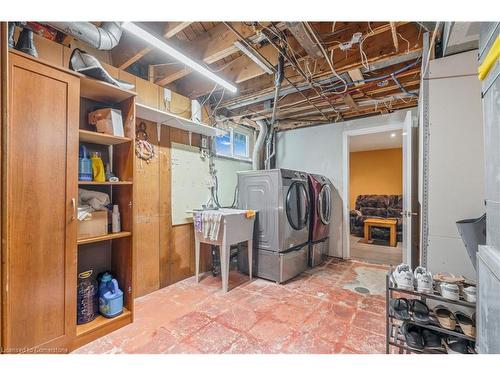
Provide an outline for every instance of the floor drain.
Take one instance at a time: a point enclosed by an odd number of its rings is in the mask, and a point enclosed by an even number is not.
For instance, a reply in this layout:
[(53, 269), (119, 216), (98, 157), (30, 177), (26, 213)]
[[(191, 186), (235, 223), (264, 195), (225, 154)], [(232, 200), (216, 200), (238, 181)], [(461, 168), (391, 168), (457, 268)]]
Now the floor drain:
[(368, 289), (364, 287), (355, 287), (354, 290), (359, 293), (363, 294), (367, 294), (370, 293), (369, 289)]

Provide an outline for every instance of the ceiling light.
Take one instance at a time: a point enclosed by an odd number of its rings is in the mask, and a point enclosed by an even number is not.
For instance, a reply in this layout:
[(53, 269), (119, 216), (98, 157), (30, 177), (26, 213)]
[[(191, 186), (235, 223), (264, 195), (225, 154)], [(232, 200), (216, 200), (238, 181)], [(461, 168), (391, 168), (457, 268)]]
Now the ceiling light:
[(237, 92), (237, 87), (213, 73), (208, 69), (198, 63), (171, 46), (164, 41), (131, 22), (124, 22), (122, 25), (123, 28), (151, 45), (151, 46), (160, 50), (194, 70), (200, 73), (233, 93)]
[(268, 74), (273, 74), (275, 70), (273, 66), (261, 56), (253, 51), (244, 44), (237, 40), (234, 44), (235, 48), (236, 47), (253, 61), (260, 67)]
[(396, 137), (396, 133), (391, 133), (390, 136), (391, 138), (395, 138)]

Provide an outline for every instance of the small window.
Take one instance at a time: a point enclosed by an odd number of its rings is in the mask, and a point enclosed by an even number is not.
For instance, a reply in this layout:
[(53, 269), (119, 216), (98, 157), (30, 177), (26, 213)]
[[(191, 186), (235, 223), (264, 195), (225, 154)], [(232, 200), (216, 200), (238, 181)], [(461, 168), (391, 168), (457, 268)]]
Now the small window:
[(232, 128), (217, 136), (215, 140), (216, 144), (216, 151), (217, 155), (229, 157), (239, 159), (249, 160), (250, 156), (251, 149), (250, 140), (250, 133), (248, 133), (239, 129), (232, 129)]
[(216, 138), (216, 150), (217, 154), (228, 156), (232, 156), (232, 150), (231, 133), (232, 132), (228, 131), (224, 134), (218, 135)]
[(235, 131), (233, 131), (234, 156), (237, 157), (248, 158), (249, 156), (249, 148), (248, 135)]

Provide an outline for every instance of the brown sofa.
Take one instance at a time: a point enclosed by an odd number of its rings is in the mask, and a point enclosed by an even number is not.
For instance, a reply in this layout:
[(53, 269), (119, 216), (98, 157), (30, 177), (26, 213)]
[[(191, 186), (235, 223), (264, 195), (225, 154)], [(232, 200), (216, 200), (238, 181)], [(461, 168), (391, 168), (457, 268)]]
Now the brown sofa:
[[(359, 237), (364, 237), (364, 223), (365, 219), (370, 217), (383, 218), (397, 218), (397, 241), (402, 242), (402, 195), (359, 195), (356, 200), (355, 209), (350, 211), (350, 233)], [(372, 238), (376, 239), (387, 240), (389, 239), (389, 228), (372, 228)]]

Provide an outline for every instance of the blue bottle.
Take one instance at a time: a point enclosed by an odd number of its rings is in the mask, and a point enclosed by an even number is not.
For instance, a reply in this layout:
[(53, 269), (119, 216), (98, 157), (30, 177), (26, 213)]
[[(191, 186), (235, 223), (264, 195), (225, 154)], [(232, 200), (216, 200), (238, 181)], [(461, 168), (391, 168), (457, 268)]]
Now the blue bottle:
[(92, 166), (91, 160), (88, 158), (88, 154), (87, 149), (84, 145), (80, 145), (79, 158), (79, 162), (78, 177), (80, 181), (92, 181), (93, 179)]
[(99, 286), (99, 310), (102, 315), (108, 318), (112, 318), (120, 315), (123, 311), (123, 292), (119, 288), (117, 280), (113, 278), (110, 273), (107, 272), (102, 275)]

